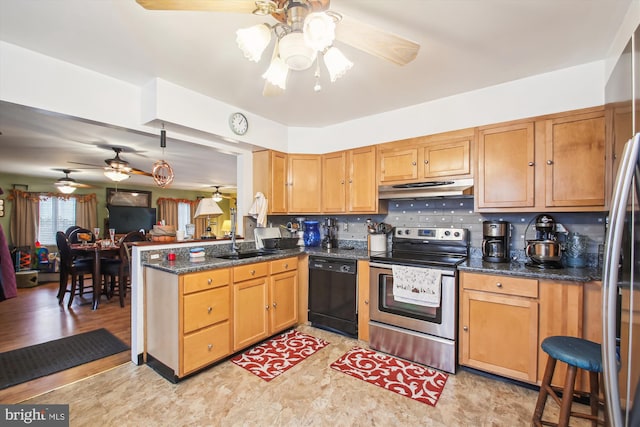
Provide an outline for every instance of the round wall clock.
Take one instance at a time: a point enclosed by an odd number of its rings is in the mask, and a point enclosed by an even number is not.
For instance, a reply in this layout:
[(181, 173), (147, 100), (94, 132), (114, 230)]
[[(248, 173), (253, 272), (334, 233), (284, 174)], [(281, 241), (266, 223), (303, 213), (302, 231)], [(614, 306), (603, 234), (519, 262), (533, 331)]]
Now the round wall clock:
[(231, 129), (235, 134), (239, 135), (243, 135), (247, 132), (248, 128), (248, 121), (246, 117), (242, 113), (236, 112), (231, 115), (229, 119), (229, 124)]

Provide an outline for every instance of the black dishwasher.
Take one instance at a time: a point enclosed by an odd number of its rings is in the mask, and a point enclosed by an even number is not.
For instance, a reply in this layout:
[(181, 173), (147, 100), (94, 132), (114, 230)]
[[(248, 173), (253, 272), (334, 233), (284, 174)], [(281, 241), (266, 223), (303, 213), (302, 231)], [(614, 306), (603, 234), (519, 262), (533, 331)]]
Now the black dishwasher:
[(355, 260), (311, 256), (309, 260), (309, 320), (313, 326), (343, 334), (352, 337), (357, 337), (357, 265)]

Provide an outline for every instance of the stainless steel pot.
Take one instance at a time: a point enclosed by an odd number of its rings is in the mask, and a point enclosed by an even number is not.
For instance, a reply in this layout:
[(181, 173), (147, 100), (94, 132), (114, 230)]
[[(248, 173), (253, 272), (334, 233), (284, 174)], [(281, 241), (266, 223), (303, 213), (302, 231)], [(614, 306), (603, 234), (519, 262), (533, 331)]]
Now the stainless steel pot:
[(525, 251), (526, 255), (534, 261), (539, 263), (550, 262), (560, 262), (562, 255), (561, 253), (562, 249), (560, 243), (554, 240), (528, 240)]

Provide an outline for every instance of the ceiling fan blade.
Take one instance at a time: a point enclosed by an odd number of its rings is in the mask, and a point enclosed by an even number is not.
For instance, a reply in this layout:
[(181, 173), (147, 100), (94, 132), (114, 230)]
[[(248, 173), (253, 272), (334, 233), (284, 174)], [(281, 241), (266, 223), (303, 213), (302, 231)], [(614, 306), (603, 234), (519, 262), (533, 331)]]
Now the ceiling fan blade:
[[(67, 163), (72, 164), (78, 165), (87, 166), (91, 168), (97, 168), (102, 169), (105, 167), (103, 166), (79, 162), (67, 161)], [(81, 169), (88, 169), (86, 168), (78, 168)]]
[(201, 11), (229, 12), (242, 13), (252, 13), (256, 8), (256, 4), (255, 0), (136, 0), (143, 8), (151, 10), (178, 10)]
[(412, 41), (349, 17), (341, 14), (342, 19), (336, 26), (336, 39), (353, 47), (375, 56), (379, 57), (399, 65), (404, 65), (415, 59), (420, 48), (420, 45)]
[(144, 171), (139, 169), (133, 168), (132, 167), (129, 173), (139, 175), (149, 176), (152, 177), (153, 175), (152, 173)]

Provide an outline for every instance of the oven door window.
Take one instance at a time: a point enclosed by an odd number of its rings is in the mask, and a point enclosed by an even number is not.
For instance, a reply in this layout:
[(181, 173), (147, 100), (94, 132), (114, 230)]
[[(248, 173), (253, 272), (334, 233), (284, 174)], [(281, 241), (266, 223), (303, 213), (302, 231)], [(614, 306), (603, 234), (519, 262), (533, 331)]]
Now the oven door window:
[(405, 302), (395, 301), (393, 293), (393, 276), (390, 274), (381, 274), (378, 279), (379, 283), (378, 290), (379, 294), (378, 298), (380, 311), (430, 322), (440, 324), (442, 320), (441, 317), (441, 307), (428, 307)]

